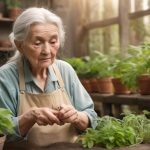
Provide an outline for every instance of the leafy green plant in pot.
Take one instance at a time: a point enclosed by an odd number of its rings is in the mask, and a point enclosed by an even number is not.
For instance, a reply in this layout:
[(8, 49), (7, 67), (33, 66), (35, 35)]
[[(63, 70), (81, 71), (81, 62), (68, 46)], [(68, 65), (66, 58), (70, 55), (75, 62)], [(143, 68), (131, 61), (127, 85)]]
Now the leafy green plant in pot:
[(21, 13), (21, 2), (18, 0), (6, 0), (6, 4), (8, 12), (8, 15), (10, 18), (15, 20), (17, 16)]
[(113, 65), (113, 76), (114, 78), (112, 80), (114, 86), (115, 92), (115, 94), (127, 94), (131, 93), (131, 91), (135, 90), (135, 89), (137, 85), (137, 80), (136, 82), (137, 74), (137, 68), (136, 68), (137, 66), (135, 62), (133, 61), (133, 57), (131, 56), (129, 56), (127, 57), (123, 59), (124, 58), (116, 59), (116, 60)]
[[(116, 60), (113, 67), (113, 76), (116, 77), (112, 80), (114, 84), (119, 82), (118, 79), (120, 79), (122, 84), (126, 86), (126, 87), (123, 88), (127, 90), (126, 91), (125, 93), (129, 93), (131, 92), (127, 89), (131, 89), (133, 91), (138, 91), (139, 87), (139, 79), (144, 80), (144, 85), (144, 87), (146, 82), (147, 85), (146, 86), (149, 86), (148, 89), (147, 94), (149, 93), (150, 95), (150, 84), (149, 78), (150, 72), (150, 45), (147, 45), (143, 44), (139, 46), (129, 46), (128, 53), (125, 58), (116, 59)], [(123, 94), (123, 91), (121, 91), (117, 93), (119, 94)], [(121, 89), (121, 87), (118, 87), (118, 89)], [(115, 78), (117, 78), (117, 82), (116, 80)], [(142, 91), (141, 89), (140, 87), (140, 91)], [(142, 93), (144, 93), (143, 91)], [(144, 79), (143, 78), (144, 76)]]
[(82, 58), (72, 57), (74, 58), (69, 58), (63, 59), (67, 62), (73, 67), (77, 74), (81, 82), (85, 88), (88, 92), (91, 92), (91, 88), (92, 90), (91, 86), (89, 78), (90, 78), (90, 68), (88, 66), (88, 59), (86, 60)]
[(11, 113), (8, 109), (2, 108), (0, 108), (0, 150), (4, 149), (3, 148), (4, 142), (7, 134), (9, 134), (13, 133), (14, 129), (13, 131), (14, 125), (11, 119)]
[(140, 45), (141, 46), (135, 47), (133, 48), (137, 50), (138, 49), (140, 51), (139, 55), (136, 55), (137, 68), (137, 81), (139, 89), (140, 94), (145, 95), (150, 95), (150, 43), (144, 43)]
[(5, 1), (4, 0), (0, 0), (0, 17), (1, 19), (4, 15), (5, 9)]
[(89, 58), (87, 62), (85, 62), (85, 66), (80, 70), (80, 75), (82, 73), (83, 74), (84, 72), (84, 76), (89, 80), (91, 88), (91, 92), (93, 93), (98, 92), (98, 85), (97, 80), (98, 70), (98, 66), (95, 62), (95, 60), (90, 57)]
[(113, 93), (113, 89), (112, 80), (111, 81), (112, 77), (112, 69), (111, 69), (112, 67), (111, 62), (109, 56), (97, 51), (95, 51), (93, 56), (92, 57), (93, 62), (92, 60), (92, 62), (93, 66), (92, 64), (91, 68), (95, 68), (95, 72), (97, 77), (98, 88), (98, 92), (101, 93), (105, 93), (109, 94)]
[(77, 73), (79, 77), (81, 82), (85, 88), (89, 93), (95, 92), (95, 81), (96, 83), (95, 76), (95, 72), (94, 68), (91, 67), (91, 59), (90, 57), (86, 57), (81, 60), (83, 60), (83, 64), (79, 67), (78, 68)]
[[(150, 55), (150, 45), (149, 43), (145, 43), (138, 46), (129, 46), (128, 53), (126, 57), (124, 58), (116, 59), (116, 60), (113, 67), (113, 76), (120, 79), (122, 83), (122, 84), (126, 86), (126, 88), (138, 91), (142, 94), (150, 94)], [(121, 90), (119, 94), (123, 94)], [(127, 90), (126, 93), (127, 93), (131, 92)], [(113, 84), (115, 81), (114, 80), (113, 78)], [(121, 89), (120, 87), (117, 89)]]

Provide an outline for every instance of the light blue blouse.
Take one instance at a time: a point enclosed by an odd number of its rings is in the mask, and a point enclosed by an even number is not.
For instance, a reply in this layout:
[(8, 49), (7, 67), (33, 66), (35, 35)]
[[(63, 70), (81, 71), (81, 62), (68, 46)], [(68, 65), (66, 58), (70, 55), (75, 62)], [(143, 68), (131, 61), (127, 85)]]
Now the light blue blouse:
[[(0, 107), (7, 108), (11, 110), (12, 112), (12, 119), (14, 123), (15, 127), (15, 133), (9, 137), (9, 140), (18, 140), (23, 138), (20, 134), (18, 123), (18, 118), (17, 118), (19, 103), (20, 99), (19, 98), (19, 85), (18, 74), (17, 61), (13, 61), (13, 62), (8, 63), (0, 67)], [(65, 88), (72, 104), (77, 110), (81, 111), (85, 111), (88, 115), (91, 125), (92, 129), (96, 127), (96, 119), (97, 115), (95, 111), (94, 110), (94, 106), (93, 102), (91, 98), (85, 89), (80, 82), (74, 70), (71, 66), (71, 65), (64, 61), (60, 60), (56, 60), (55, 62), (59, 69), (63, 79), (65, 86)], [(49, 65), (49, 73), (46, 87), (45, 88), (43, 92), (37, 84), (36, 80), (31, 73), (29, 67), (28, 63), (25, 59), (24, 61), (25, 82), (26, 90), (26, 92), (33, 93), (44, 93), (51, 92), (58, 88), (58, 81), (54, 72), (51, 65), (50, 67)]]

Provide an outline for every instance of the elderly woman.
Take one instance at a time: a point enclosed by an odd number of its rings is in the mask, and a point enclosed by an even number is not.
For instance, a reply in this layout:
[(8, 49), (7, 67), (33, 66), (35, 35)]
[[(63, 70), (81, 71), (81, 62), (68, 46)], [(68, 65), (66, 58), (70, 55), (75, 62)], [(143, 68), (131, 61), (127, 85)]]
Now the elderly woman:
[(64, 31), (61, 19), (56, 15), (44, 8), (29, 8), (22, 13), (16, 20), (13, 27), (13, 31), (11, 34), (11, 40), (19, 52), (19, 54), (16, 58), (4, 65), (0, 69), (0, 107), (9, 108), (12, 112), (12, 117), (15, 127), (15, 132), (13, 135), (9, 135), (6, 140), (4, 149), (22, 149), (28, 145), (28, 149), (35, 146), (35, 149), (39, 147), (45, 147), (56, 142), (75, 142), (79, 132), (83, 131), (89, 127), (95, 127), (96, 123), (95, 121), (97, 116), (95, 112), (92, 100), (80, 82), (73, 68), (67, 63), (61, 60), (56, 60), (56, 55), (60, 47), (64, 42)]

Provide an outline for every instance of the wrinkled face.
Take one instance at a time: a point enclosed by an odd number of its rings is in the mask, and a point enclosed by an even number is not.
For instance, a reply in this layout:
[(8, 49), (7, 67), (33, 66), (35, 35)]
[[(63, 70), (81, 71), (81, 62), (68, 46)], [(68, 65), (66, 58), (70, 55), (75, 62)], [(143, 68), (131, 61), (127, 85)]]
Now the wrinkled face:
[(56, 57), (57, 52), (60, 46), (59, 35), (57, 26), (56, 26), (52, 24), (49, 23), (45, 24), (35, 24), (30, 27), (26, 40), (21, 43), (21, 46), (19, 46), (19, 49), (22, 54), (28, 59), (31, 66), (31, 67), (36, 68), (46, 68), (51, 64), (55, 61), (54, 60)]

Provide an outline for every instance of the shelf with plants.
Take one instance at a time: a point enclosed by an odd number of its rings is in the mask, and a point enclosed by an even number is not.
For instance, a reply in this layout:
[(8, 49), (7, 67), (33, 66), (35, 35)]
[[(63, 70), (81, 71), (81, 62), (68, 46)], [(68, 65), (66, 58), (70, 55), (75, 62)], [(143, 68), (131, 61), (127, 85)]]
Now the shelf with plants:
[[(110, 78), (110, 82), (114, 83), (113, 84), (112, 91), (109, 93), (120, 94), (126, 94), (139, 93), (145, 95), (150, 95), (150, 47), (150, 43), (144, 43), (138, 46), (129, 46), (128, 53), (124, 58), (123, 58), (118, 55), (111, 56), (103, 54), (100, 52), (96, 51), (86, 59), (80, 58), (72, 58), (68, 61), (73, 67), (77, 73), (77, 74), (81, 80), (86, 79), (90, 80), (90, 84), (92, 79), (96, 80), (96, 84), (97, 84), (99, 90), (97, 91), (94, 85), (90, 91), (94, 92), (103, 93), (107, 93), (109, 92), (105, 92), (99, 87), (104, 84), (101, 82), (100, 84), (100, 80), (103, 79)], [(142, 77), (143, 77), (145, 78), (141, 80), (149, 84), (147, 85), (146, 86), (142, 82), (142, 87), (148, 87), (147, 91), (145, 92), (144, 93), (140, 86), (141, 84), (139, 80), (138, 79)]]
[(72, 58), (65, 60), (69, 63), (70, 63), (77, 73), (77, 74), (85, 88), (87, 89), (87, 91), (91, 93), (91, 92), (108, 93), (113, 93), (113, 88), (111, 80), (112, 73), (111, 72), (111, 64), (109, 60), (110, 60), (108, 56), (101, 53), (102, 52), (94, 51), (90, 56), (82, 58)]

